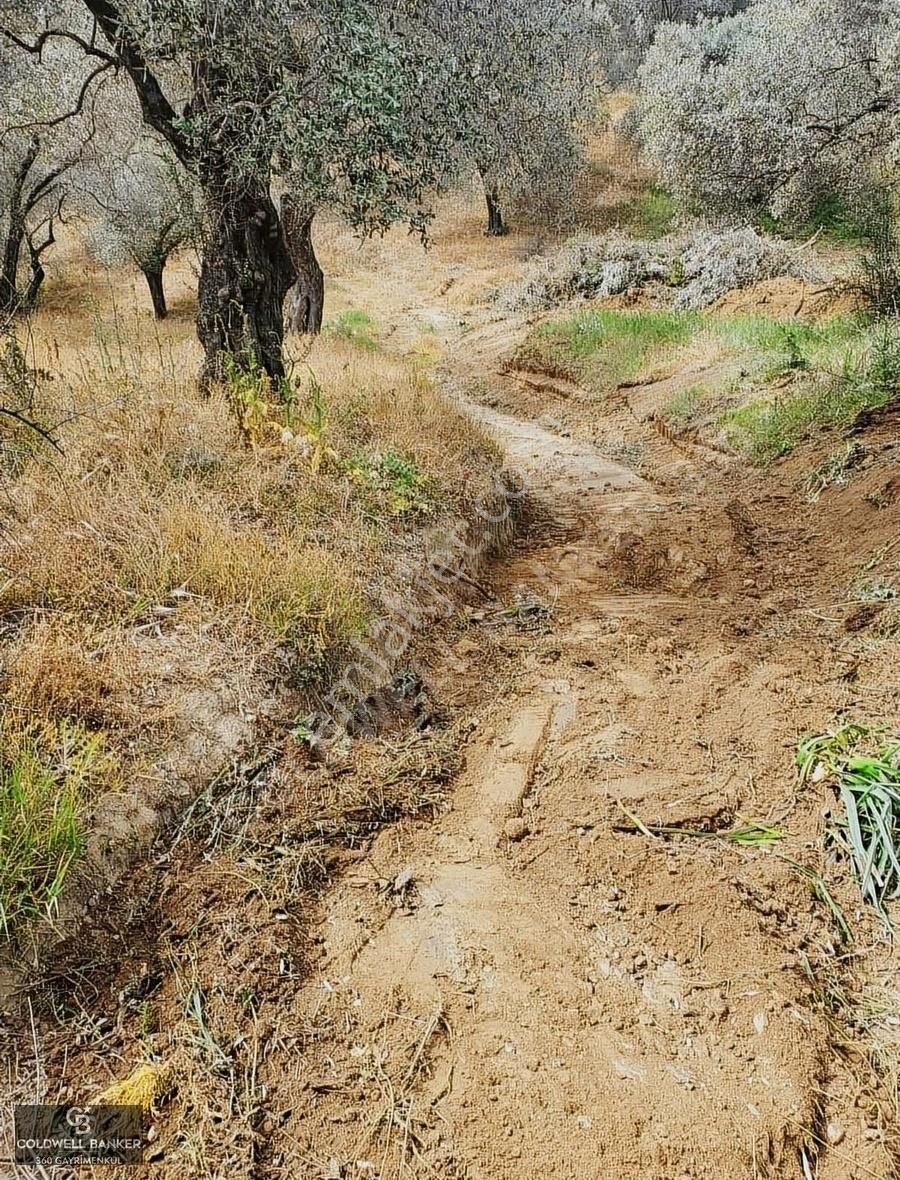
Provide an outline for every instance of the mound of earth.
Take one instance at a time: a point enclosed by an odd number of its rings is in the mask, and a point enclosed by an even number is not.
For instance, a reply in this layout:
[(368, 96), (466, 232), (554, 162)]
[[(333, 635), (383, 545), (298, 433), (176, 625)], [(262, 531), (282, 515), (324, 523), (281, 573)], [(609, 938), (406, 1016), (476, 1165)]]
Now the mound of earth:
[(860, 307), (860, 297), (846, 286), (839, 284), (823, 285), (787, 276), (780, 276), (728, 292), (711, 306), (710, 311), (726, 315), (764, 315), (779, 319), (797, 318), (813, 322), (855, 313)]

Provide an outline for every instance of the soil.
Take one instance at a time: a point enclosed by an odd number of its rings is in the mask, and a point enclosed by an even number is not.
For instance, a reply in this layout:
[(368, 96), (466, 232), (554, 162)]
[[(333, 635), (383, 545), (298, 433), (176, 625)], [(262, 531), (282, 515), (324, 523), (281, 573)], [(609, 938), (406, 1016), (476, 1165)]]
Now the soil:
[(861, 299), (847, 282), (817, 283), (781, 276), (732, 291), (723, 296), (710, 309), (726, 315), (762, 315), (780, 319), (799, 319), (816, 322), (837, 316), (849, 316), (860, 310)]
[[(468, 324), (433, 316), (448, 262), (439, 256), (429, 287), (408, 289), (443, 338), (443, 382), (494, 432), (527, 489), (527, 512), (516, 544), (463, 597), (457, 614), (418, 643), (414, 672), (433, 707), (418, 738), (415, 719), (317, 763), (295, 746), (244, 771), (241, 804), (172, 842), (133, 884), (152, 906), (124, 961), (87, 971), (77, 991), (81, 1036), (46, 1009), (41, 1024), (42, 1068), (78, 1094), (122, 1077), (147, 1053), (172, 1063), (147, 1176), (505, 1180), (518, 1175), (594, 1180), (744, 1180), (748, 1177), (835, 1180), (896, 1176), (891, 1103), (839, 1001), (893, 966), (842, 865), (822, 857), (823, 810), (833, 802), (826, 784), (796, 785), (795, 743), (850, 716), (897, 723), (897, 639), (875, 635), (877, 616), (861, 620), (847, 588), (868, 558), (898, 538), (897, 417), (875, 414), (857, 436), (867, 455), (849, 483), (806, 498), (802, 477), (840, 439), (823, 440), (762, 475), (724, 452), (659, 431), (656, 415), (667, 389), (621, 388), (602, 402), (505, 367), (524, 328), (467, 311)], [(296, 830), (302, 802), (316, 788), (389, 781), (384, 764), (421, 742), (452, 744), (453, 782), (432, 794), (431, 815), (342, 832)], [(840, 944), (831, 913), (798, 865), (824, 874), (868, 956)], [(304, 837), (303, 891), (285, 893), (272, 857)], [(737, 845), (723, 834), (749, 820), (763, 821), (786, 834), (771, 848)], [(447, 776), (421, 766), (421, 791)], [(204, 1014), (185, 1020), (195, 988)]]

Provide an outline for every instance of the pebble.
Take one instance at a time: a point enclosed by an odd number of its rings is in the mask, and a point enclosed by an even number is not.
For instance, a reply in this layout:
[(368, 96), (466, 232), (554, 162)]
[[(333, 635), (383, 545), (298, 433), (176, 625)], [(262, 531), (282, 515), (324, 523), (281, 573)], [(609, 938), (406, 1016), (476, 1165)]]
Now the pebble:
[(826, 1134), (827, 1141), (830, 1145), (835, 1146), (841, 1143), (845, 1136), (845, 1129), (839, 1121), (835, 1120), (827, 1123)]
[(514, 842), (521, 841), (528, 833), (528, 827), (525, 821), (522, 817), (513, 817), (506, 822), (504, 826), (504, 834), (510, 841)]

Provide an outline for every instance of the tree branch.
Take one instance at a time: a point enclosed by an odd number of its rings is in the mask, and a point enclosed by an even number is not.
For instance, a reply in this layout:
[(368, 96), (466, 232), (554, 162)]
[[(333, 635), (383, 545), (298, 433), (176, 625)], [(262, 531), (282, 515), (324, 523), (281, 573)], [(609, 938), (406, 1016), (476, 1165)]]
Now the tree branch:
[(19, 48), (40, 58), (46, 44), (53, 39), (62, 39), (70, 41), (82, 49), (86, 55), (100, 58), (110, 65), (119, 65), (118, 59), (112, 54), (99, 48), (96, 43), (96, 35), (97, 23), (95, 19), (91, 40), (87, 41), (71, 31), (62, 29), (47, 29), (42, 32), (34, 43), (30, 43), (7, 28), (0, 29), (0, 33)]
[(63, 448), (55, 438), (44, 428), (40, 425), (19, 412), (0, 406), (0, 414), (11, 418), (23, 425), (33, 430), (55, 449), (59, 454), (64, 454)]
[(139, 47), (130, 35), (125, 22), (116, 4), (109, 0), (82, 0), (114, 51), (116, 61), (126, 70), (135, 88), (145, 121), (169, 142), (181, 162), (188, 166), (194, 163), (194, 155), (190, 141), (177, 127), (177, 114), (165, 94), (158, 80), (147, 64)]
[(40, 128), (52, 128), (59, 125), (68, 120), (76, 117), (82, 113), (89, 89), (96, 78), (115, 66), (115, 62), (104, 62), (93, 70), (84, 81), (81, 87), (74, 107), (57, 116), (15, 125), (8, 127), (6, 132), (25, 131)]

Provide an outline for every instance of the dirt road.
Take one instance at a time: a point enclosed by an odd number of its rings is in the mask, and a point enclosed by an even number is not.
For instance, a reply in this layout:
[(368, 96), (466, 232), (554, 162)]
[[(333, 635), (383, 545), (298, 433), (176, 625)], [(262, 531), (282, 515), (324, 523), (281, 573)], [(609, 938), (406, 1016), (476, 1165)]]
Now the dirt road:
[[(498, 1178), (537, 1176), (658, 1180), (889, 1176), (877, 1105), (857, 1104), (859, 1069), (836, 1054), (834, 1028), (820, 996), (836, 956), (830, 918), (797, 865), (815, 865), (821, 799), (796, 791), (792, 757), (796, 739), (853, 706), (858, 696), (840, 644), (815, 616), (831, 571), (809, 566), (813, 518), (782, 481), (763, 479), (709, 449), (670, 442), (655, 429), (653, 387), (617, 393), (602, 409), (577, 389), (559, 390), (558, 405), (580, 441), (493, 409), (474, 409), (527, 474), (536, 520), (517, 553), (495, 567), (492, 589), (499, 602), (525, 602), (501, 672), (490, 640), (490, 612), (469, 611), (470, 624), (428, 671), (436, 695), (477, 708), (478, 717), (448, 811), (434, 823), (384, 831), (361, 863), (324, 897), (319, 918), (322, 956), (301, 1000), (310, 1034), (285, 1130), (314, 1176)], [(653, 835), (657, 825), (726, 834), (752, 818), (786, 833), (776, 848), (748, 847), (725, 838)], [(498, 366), (490, 373), (489, 402), (527, 409), (529, 389)], [(620, 448), (641, 446), (643, 478), (585, 440), (599, 426)], [(554, 391), (542, 388), (537, 403), (545, 417)]]
[[(889, 952), (873, 946), (848, 875), (822, 859), (823, 786), (796, 786), (795, 743), (847, 716), (890, 717), (896, 713), (896, 644), (868, 641), (845, 589), (866, 558), (897, 536), (896, 419), (876, 419), (864, 437), (870, 461), (856, 482), (809, 503), (797, 490), (809, 453), (762, 475), (735, 458), (660, 430), (657, 415), (680, 376), (595, 397), (568, 382), (507, 367), (523, 326), (454, 307), (431, 314), (461, 269), (455, 245), (394, 292), (398, 349), (417, 347), (416, 300), (444, 346), (443, 382), (496, 437), (528, 486), (528, 519), (516, 542), (454, 617), (419, 641), (411, 666), (433, 704), (435, 746), (451, 741), (462, 768), (434, 798), (437, 814), (328, 842), (328, 808), (320, 839), (291, 814), (312, 789), (341, 803), (378, 794), (384, 774), (368, 752), (313, 767), (305, 754), (252, 766), (192, 834), (184, 827), (132, 884), (135, 907), (150, 906), (131, 933), (127, 960), (86, 971), (68, 1012), (52, 1011), (35, 1034), (43, 1077), (62, 1078), (61, 1095), (95, 1092), (149, 1059), (166, 1075), (148, 1176), (332, 1180), (502, 1180), (548, 1176), (578, 1180), (886, 1180), (896, 1174), (891, 1099), (869, 1062), (871, 1028), (853, 1015), (858, 959), (869, 982), (892, 978)], [(861, 934), (853, 948), (839, 945), (832, 914), (806, 870), (827, 872), (829, 887)], [(733, 838), (752, 823), (778, 830), (768, 845)], [(894, 1008), (883, 1001), (872, 1021), (890, 1022)]]

